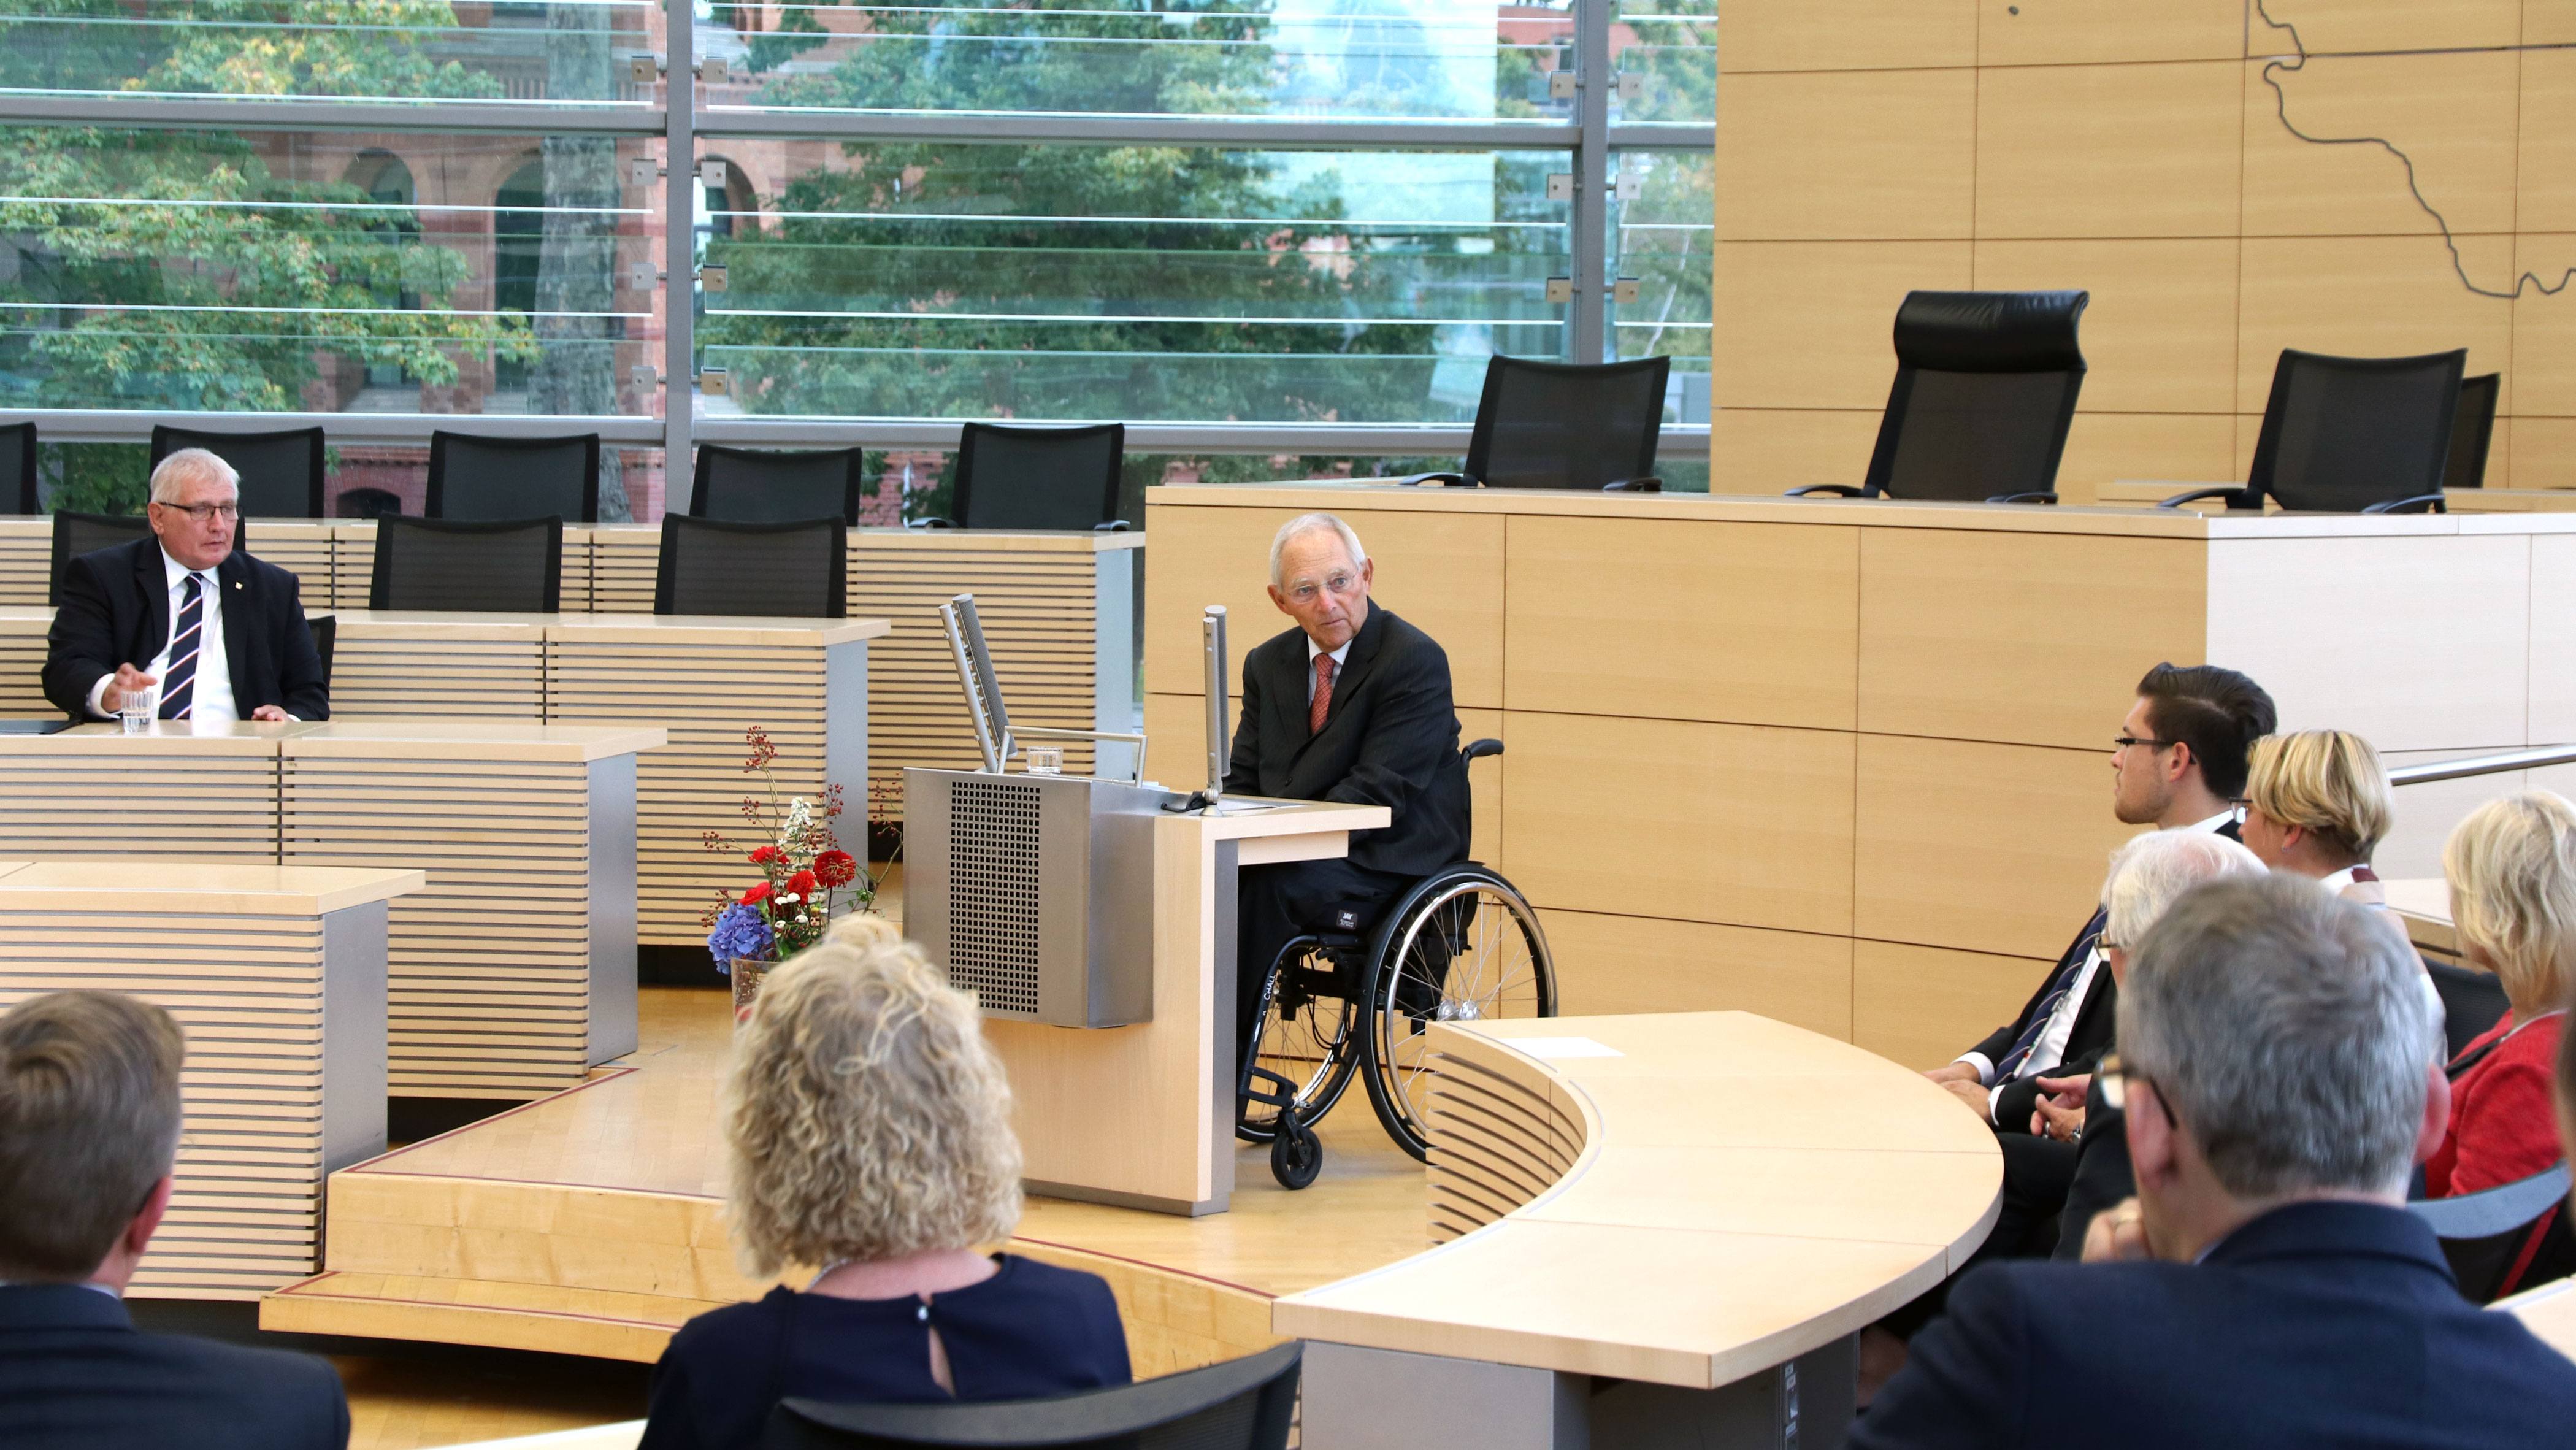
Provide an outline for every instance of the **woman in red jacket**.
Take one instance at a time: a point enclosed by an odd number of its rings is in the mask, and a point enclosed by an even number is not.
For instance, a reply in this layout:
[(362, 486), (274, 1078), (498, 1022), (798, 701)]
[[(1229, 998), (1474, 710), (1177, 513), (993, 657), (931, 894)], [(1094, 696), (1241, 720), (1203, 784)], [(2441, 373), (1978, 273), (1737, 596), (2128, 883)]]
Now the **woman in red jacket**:
[(2523, 1179), (2554, 1166), (2563, 1156), (2554, 1109), (2554, 1069), (2571, 979), (2576, 976), (2576, 807), (2553, 792), (2534, 790), (2490, 802), (2464, 819), (2447, 841), (2444, 856), (2455, 926), (2469, 963), (2497, 974), (2511, 1008), (2493, 1029), (2473, 1040), (2451, 1064), (2453, 1113), (2443, 1145), (2425, 1165), (2427, 1194), (2436, 1198), (2470, 1193)]

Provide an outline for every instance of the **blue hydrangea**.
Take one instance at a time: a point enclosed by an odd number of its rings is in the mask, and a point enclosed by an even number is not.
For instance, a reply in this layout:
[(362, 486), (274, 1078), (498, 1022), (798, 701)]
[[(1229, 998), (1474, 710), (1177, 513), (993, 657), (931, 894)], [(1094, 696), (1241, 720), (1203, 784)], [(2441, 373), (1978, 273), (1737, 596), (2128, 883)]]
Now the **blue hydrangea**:
[(759, 958), (773, 947), (774, 934), (758, 908), (738, 903), (727, 906), (718, 917), (707, 939), (707, 946), (720, 972), (729, 975), (731, 961), (738, 957)]

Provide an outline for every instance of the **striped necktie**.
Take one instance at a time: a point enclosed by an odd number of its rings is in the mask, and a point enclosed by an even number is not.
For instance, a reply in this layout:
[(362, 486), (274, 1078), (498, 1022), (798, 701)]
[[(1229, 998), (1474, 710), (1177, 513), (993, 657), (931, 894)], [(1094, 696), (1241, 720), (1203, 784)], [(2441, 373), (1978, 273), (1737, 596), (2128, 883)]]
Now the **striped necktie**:
[(187, 574), (183, 599), (169, 649), (169, 660), (161, 679), (162, 695), (159, 718), (170, 720), (189, 719), (193, 706), (193, 684), (199, 656), (203, 622), (202, 584), (199, 574)]
[(2053, 1016), (2082, 975), (2083, 968), (2098, 944), (2107, 924), (2107, 912), (2098, 909), (2026, 1026), (2002, 1061), (1995, 1066), (1994, 1081), (1999, 1084), (2010, 1081), (2033, 1053)]
[(1319, 734), (1328, 714), (1332, 693), (1335, 662), (1330, 654), (1317, 654), (1315, 658), (1316, 678), (1310, 708), (1310, 735)]

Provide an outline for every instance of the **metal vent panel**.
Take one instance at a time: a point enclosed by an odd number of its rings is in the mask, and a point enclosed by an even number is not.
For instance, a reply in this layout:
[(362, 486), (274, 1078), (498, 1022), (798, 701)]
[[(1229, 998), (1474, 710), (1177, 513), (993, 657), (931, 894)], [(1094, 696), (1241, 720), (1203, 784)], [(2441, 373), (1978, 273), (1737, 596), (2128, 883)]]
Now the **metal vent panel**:
[(951, 781), (949, 790), (950, 874), (948, 897), (948, 973), (953, 986), (974, 992), (985, 1014), (1035, 1018), (1039, 1011), (1041, 840), (1041, 791), (1035, 787), (997, 778)]

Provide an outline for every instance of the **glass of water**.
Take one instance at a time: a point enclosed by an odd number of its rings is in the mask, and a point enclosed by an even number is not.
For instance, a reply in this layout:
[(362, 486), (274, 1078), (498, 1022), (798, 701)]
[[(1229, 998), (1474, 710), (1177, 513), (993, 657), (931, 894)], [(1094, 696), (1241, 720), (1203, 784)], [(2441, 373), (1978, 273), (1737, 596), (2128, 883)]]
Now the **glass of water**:
[(1027, 747), (1026, 765), (1027, 773), (1052, 775), (1061, 774), (1063, 759), (1063, 748), (1058, 745), (1039, 745), (1033, 744)]
[(118, 713), (124, 735), (150, 734), (159, 708), (161, 693), (158, 683), (122, 693)]

